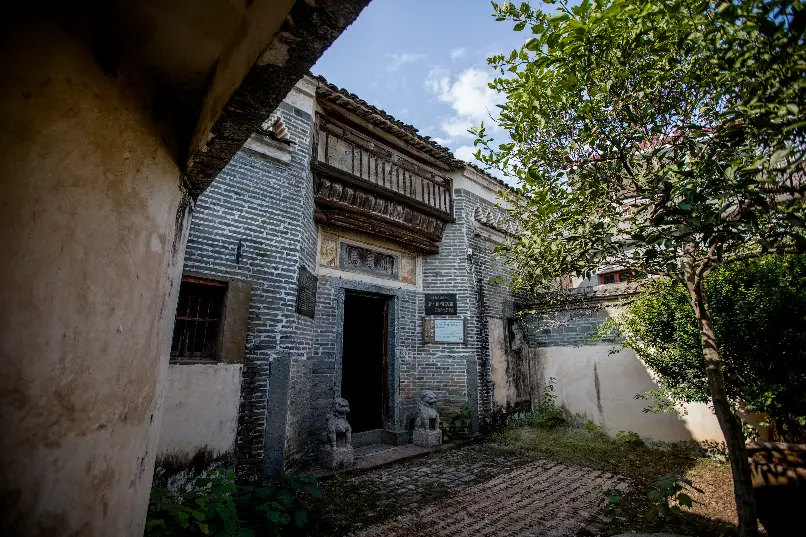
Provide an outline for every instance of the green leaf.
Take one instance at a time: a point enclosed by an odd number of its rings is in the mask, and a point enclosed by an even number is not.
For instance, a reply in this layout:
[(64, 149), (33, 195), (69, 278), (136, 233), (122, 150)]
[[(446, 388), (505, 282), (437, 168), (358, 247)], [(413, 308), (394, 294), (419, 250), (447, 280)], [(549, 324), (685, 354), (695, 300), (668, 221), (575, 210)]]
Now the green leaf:
[(525, 28), (526, 24), (527, 23), (522, 21), (515, 24), (513, 29), (515, 30), (513, 31), (521, 31)]
[(294, 521), (297, 527), (301, 527), (308, 523), (308, 513), (306, 509), (299, 507), (294, 510)]
[(693, 505), (693, 501), (691, 497), (684, 493), (679, 493), (677, 496), (677, 501), (682, 505), (691, 508)]

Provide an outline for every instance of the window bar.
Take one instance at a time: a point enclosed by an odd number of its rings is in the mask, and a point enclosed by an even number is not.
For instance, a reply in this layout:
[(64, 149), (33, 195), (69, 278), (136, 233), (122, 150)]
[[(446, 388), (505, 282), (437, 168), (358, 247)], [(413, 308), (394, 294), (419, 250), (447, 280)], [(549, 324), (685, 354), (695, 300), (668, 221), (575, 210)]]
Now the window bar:
[[(182, 333), (180, 337), (180, 341), (178, 351), (178, 356), (181, 358), (187, 354), (187, 350), (189, 335), (190, 324), (186, 321), (183, 321), (183, 328)], [(183, 310), (186, 317), (189, 316), (189, 297), (185, 297), (186, 299)]]
[[(185, 345), (181, 356), (188, 356), (192, 350), (191, 330), (193, 326), (191, 322), (185, 320), (186, 332)], [(187, 313), (187, 317), (190, 318), (191, 317), (191, 313), (193, 297), (192, 289), (188, 296)]]
[[(198, 351), (198, 327), (199, 325), (198, 320), (193, 322), (194, 330), (192, 353), (194, 356)], [(201, 293), (196, 298), (196, 313), (195, 318), (199, 319), (201, 307)]]
[(211, 309), (213, 301), (208, 297), (207, 304), (207, 312), (205, 316), (204, 327), (203, 339), (202, 354), (204, 357), (208, 356), (207, 347), (207, 338), (209, 326), (209, 320), (211, 316)]

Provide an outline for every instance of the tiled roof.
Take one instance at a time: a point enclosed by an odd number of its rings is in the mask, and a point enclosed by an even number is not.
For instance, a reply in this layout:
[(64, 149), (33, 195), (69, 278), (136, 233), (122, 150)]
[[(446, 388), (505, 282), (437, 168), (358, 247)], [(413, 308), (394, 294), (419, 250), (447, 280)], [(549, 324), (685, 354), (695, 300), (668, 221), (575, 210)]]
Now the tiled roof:
[(395, 118), (386, 112), (370, 104), (354, 94), (327, 81), (322, 75), (309, 75), (319, 82), (316, 91), (318, 97), (347, 110), (373, 125), (407, 143), (424, 153), (454, 169), (469, 167), (500, 185), (504, 189), (513, 190), (512, 186), (492, 175), (476, 164), (457, 159), (449, 149), (440, 145), (427, 136), (420, 135), (418, 129)]
[(407, 143), (411, 146), (448, 166), (453, 169), (460, 169), (468, 164), (463, 161), (455, 158), (451, 151), (435, 142), (428, 136), (420, 135), (418, 129), (413, 126), (398, 120), (384, 111), (366, 102), (356, 95), (334, 85), (330, 83), (322, 76), (313, 76), (320, 83), (316, 90), (317, 96), (352, 113), (376, 127)]
[(552, 311), (595, 307), (599, 307), (601, 303), (627, 299), (639, 293), (647, 281), (643, 280), (634, 282), (587, 286), (539, 293), (523, 299), (523, 306), (529, 308), (537, 308), (547, 311)]

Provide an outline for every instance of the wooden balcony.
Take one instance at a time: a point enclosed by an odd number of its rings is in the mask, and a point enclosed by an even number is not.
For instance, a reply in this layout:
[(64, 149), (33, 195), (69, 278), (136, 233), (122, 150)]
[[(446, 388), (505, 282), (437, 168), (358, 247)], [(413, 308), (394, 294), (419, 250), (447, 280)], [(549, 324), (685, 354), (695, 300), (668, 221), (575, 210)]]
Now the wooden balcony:
[(316, 217), (318, 222), (347, 228), (375, 235), (411, 246), (424, 252), (437, 253), (446, 223), (453, 221), (453, 195), (451, 179), (441, 175), (425, 165), (334, 119), (318, 114), (317, 121), (316, 152), (312, 165), (315, 183)]

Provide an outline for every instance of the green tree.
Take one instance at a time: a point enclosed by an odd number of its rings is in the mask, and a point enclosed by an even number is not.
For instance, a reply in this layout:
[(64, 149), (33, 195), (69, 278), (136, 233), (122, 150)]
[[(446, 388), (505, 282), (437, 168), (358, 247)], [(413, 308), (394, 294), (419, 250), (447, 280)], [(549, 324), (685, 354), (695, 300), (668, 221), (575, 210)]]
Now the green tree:
[[(777, 439), (789, 442), (806, 442), (806, 309), (806, 257), (774, 255), (718, 267), (705, 280), (705, 288), (709, 301), (717, 345), (721, 355), (727, 395), (733, 401), (740, 401), (746, 411), (768, 413), (771, 427)], [(656, 377), (660, 389), (650, 394), (660, 401), (658, 408), (665, 409), (677, 403), (710, 402), (705, 363), (696, 318), (685, 287), (672, 279), (662, 278), (646, 283), (639, 296), (611, 320), (622, 339), (622, 346), (633, 349)]]
[(804, 245), (804, 145), (805, 44), (806, 15), (800, 1), (773, 0), (724, 3), (693, 0), (586, 0), (574, 8), (560, 1), (550, 14), (533, 9), (529, 4), (493, 4), (498, 20), (512, 21), (517, 32), (528, 28), (532, 33), (521, 49), (488, 60), (500, 74), (490, 86), (507, 96), (497, 123), (510, 137), (498, 146), (483, 126), (476, 130), (477, 159), (519, 180), (519, 192), (510, 196), (513, 216), (524, 226), (520, 238), (504, 248), (516, 289), (541, 290), (567, 274), (589, 275), (601, 264), (620, 265), (674, 278), (684, 285), (696, 316), (711, 399), (729, 450), (741, 536), (757, 535), (756, 513), (741, 423), (728, 399), (704, 279), (715, 266), (776, 252), (799, 251)]

